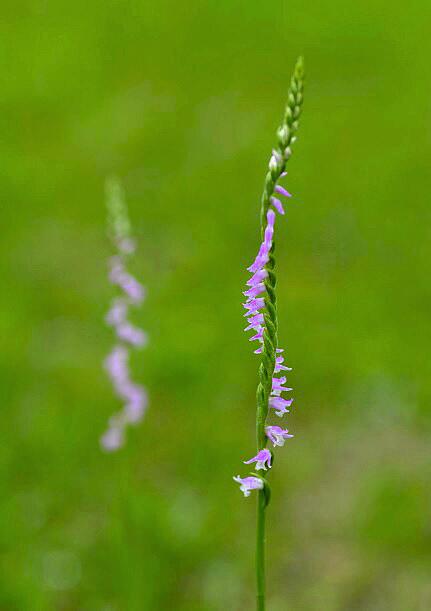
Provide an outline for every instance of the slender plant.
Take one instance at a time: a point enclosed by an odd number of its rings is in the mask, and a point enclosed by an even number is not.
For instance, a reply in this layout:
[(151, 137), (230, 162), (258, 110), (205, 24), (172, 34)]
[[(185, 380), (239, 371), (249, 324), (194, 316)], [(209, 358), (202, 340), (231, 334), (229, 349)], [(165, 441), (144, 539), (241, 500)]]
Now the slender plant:
[(114, 329), (116, 337), (116, 343), (104, 363), (116, 395), (123, 403), (123, 408), (109, 419), (108, 428), (100, 439), (101, 447), (107, 451), (115, 451), (123, 446), (125, 438), (125, 429), (130, 424), (135, 424), (142, 419), (148, 402), (146, 390), (131, 380), (129, 365), (130, 347), (141, 348), (147, 343), (147, 335), (128, 320), (130, 306), (139, 306), (145, 298), (145, 289), (126, 269), (126, 259), (135, 253), (136, 246), (131, 234), (131, 227), (121, 185), (117, 180), (112, 178), (106, 182), (108, 217), (108, 233), (116, 254), (109, 259), (109, 278), (111, 283), (119, 288), (121, 294), (114, 297), (106, 317), (106, 323)]
[(267, 476), (263, 477), (260, 472), (271, 468), (273, 457), (272, 451), (266, 447), (269, 440), (274, 446), (283, 446), (286, 439), (292, 437), (287, 429), (266, 423), (271, 410), (280, 417), (289, 412), (293, 399), (284, 399), (282, 394), (293, 390), (285, 386), (286, 378), (282, 372), (291, 371), (284, 363), (283, 350), (278, 346), (274, 231), (276, 212), (285, 215), (284, 207), (278, 196), (289, 198), (291, 195), (278, 181), (286, 175), (286, 165), (291, 155), (291, 147), (295, 140), (303, 100), (304, 70), (303, 59), (299, 58), (296, 64), (288, 92), (288, 99), (282, 123), (277, 132), (277, 145), (272, 151), (261, 202), (261, 226), (262, 242), (255, 260), (248, 270), (252, 275), (247, 284), (245, 308), (248, 325), (245, 330), (254, 330), (254, 335), (249, 339), (260, 344), (255, 353), (261, 355), (257, 393), (256, 429), (257, 453), (252, 459), (243, 462), (250, 464), (255, 463), (255, 472), (242, 479), (238, 474), (235, 478), (245, 496), (249, 496), (252, 490), (258, 490), (257, 513), (256, 561), (257, 597), (257, 611), (265, 611), (266, 606), (265, 585), (265, 527), (266, 509), (270, 499), (270, 489)]

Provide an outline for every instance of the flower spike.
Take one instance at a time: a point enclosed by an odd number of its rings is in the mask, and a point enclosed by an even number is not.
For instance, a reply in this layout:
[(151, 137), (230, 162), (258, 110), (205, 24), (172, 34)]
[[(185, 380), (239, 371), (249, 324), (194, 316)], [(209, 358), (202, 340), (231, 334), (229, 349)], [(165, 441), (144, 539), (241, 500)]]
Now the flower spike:
[(114, 329), (118, 341), (105, 361), (105, 367), (114, 389), (116, 395), (123, 403), (123, 409), (110, 418), (107, 431), (101, 436), (100, 443), (103, 449), (109, 452), (117, 450), (124, 445), (126, 425), (138, 423), (142, 418), (146, 409), (148, 401), (146, 390), (141, 386), (131, 381), (129, 367), (129, 346), (140, 348), (147, 343), (146, 333), (128, 321), (129, 307), (140, 305), (145, 297), (145, 289), (126, 269), (125, 258), (135, 252), (135, 242), (130, 236), (130, 224), (120, 184), (112, 179), (107, 185), (109, 224), (109, 234), (118, 253), (109, 260), (109, 275), (110, 281), (121, 289), (122, 295), (114, 299), (105, 319), (107, 324)]
[[(284, 364), (283, 349), (278, 347), (278, 336), (274, 242), (276, 213), (281, 216), (286, 213), (280, 197), (291, 198), (291, 193), (278, 183), (286, 174), (286, 165), (292, 155), (292, 146), (296, 139), (303, 98), (304, 69), (301, 57), (297, 62), (289, 88), (288, 99), (282, 123), (277, 132), (277, 143), (270, 155), (261, 202), (260, 224), (261, 228), (261, 240), (255, 259), (247, 269), (251, 276), (246, 283), (247, 287), (243, 294), (247, 300), (242, 304), (245, 310), (244, 316), (248, 323), (244, 331), (254, 331), (250, 341), (256, 341), (260, 344), (253, 352), (261, 357), (257, 395), (256, 430), (257, 434), (257, 455), (244, 462), (247, 464), (256, 463), (256, 471), (261, 470), (267, 471), (272, 465), (272, 454), (266, 447), (269, 441), (276, 447), (284, 446), (285, 440), (292, 437), (287, 429), (267, 424), (267, 418), (273, 412), (280, 417), (289, 412), (293, 399), (284, 399), (281, 394), (293, 390), (286, 385), (286, 376), (282, 374), (292, 370)], [(248, 478), (234, 477), (244, 495), (249, 496), (252, 490), (258, 490), (258, 522), (256, 563), (257, 561), (257, 598), (259, 611), (265, 610), (264, 555), (265, 511), (270, 497), (269, 483), (253, 475)]]

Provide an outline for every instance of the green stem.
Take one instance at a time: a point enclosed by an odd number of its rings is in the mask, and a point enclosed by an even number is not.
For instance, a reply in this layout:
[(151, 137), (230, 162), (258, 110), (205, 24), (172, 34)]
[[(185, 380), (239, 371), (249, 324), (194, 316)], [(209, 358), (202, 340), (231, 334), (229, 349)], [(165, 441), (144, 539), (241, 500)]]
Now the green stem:
[(265, 522), (266, 502), (266, 498), (264, 490), (260, 490), (258, 494), (257, 521), (256, 557), (257, 598), (257, 611), (265, 611), (266, 604), (265, 603)]

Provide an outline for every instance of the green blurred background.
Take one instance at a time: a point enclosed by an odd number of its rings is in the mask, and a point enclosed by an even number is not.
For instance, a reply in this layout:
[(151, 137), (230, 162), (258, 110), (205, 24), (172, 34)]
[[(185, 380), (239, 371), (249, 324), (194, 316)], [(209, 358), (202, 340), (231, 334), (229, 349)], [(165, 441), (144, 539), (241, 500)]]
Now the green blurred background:
[[(238, 2), (54, 1), (8, 2), (3, 3), (0, 26), (1, 306), (0, 318), (2, 415), (0, 532), (1, 552), (0, 611), (241, 611), (253, 608), (255, 498), (243, 499), (231, 476), (248, 471), (240, 462), (253, 454), (257, 360), (243, 331), (241, 291), (258, 244), (258, 208), (265, 170), (296, 56), (306, 56), (307, 82), (303, 119), (289, 170), (288, 186), (295, 195), (278, 227), (278, 258), (280, 343), (286, 347), (296, 402), (287, 424), (296, 437), (277, 453), (268, 536), (269, 611), (423, 611), (431, 609), (431, 454), (430, 287), (431, 221), (429, 165), (431, 144), (430, 3), (426, 1)], [(114, 340), (103, 319), (113, 293), (105, 274), (111, 249), (105, 233), (104, 180), (114, 172), (122, 179), (139, 247), (132, 269), (148, 288), (149, 297), (135, 319), (152, 337), (149, 347), (133, 359), (134, 374), (150, 389), (151, 405), (144, 423), (130, 432), (126, 449), (115, 455), (102, 454), (97, 443), (110, 415), (119, 408), (101, 365)]]

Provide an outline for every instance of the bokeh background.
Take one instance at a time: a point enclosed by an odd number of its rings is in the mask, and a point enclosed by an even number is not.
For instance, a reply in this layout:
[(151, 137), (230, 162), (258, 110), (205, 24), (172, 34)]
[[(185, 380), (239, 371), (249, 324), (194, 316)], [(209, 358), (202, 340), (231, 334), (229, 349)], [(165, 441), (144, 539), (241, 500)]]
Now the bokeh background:
[[(1, 308), (1, 480), (0, 527), (1, 557), (0, 611), (240, 611), (253, 608), (255, 499), (243, 499), (231, 476), (248, 471), (240, 462), (254, 451), (254, 412), (258, 362), (243, 331), (241, 291), (258, 244), (258, 209), (265, 168), (283, 109), (291, 70), (300, 52), (306, 58), (307, 82), (303, 119), (289, 170), (288, 185), (294, 196), (278, 226), (278, 258), (280, 343), (286, 347), (296, 402), (287, 424), (296, 437), (277, 453), (268, 531), (269, 611), (425, 611), (431, 608), (431, 477), (430, 258), (431, 254), (430, 157), (431, 148), (430, 5), (427, 1), (290, 2), (226, 1), (13, 1), (3, 2), (0, 26)], [(106, 278), (110, 248), (105, 229), (104, 180), (113, 173), (122, 179), (139, 248), (132, 269), (148, 288), (148, 299), (133, 320), (147, 330), (152, 342), (133, 361), (134, 375), (148, 387), (152, 402), (145, 421), (130, 432), (125, 450), (111, 456), (100, 452), (98, 441), (110, 415), (119, 408), (101, 365), (114, 340), (103, 319), (113, 292)]]

